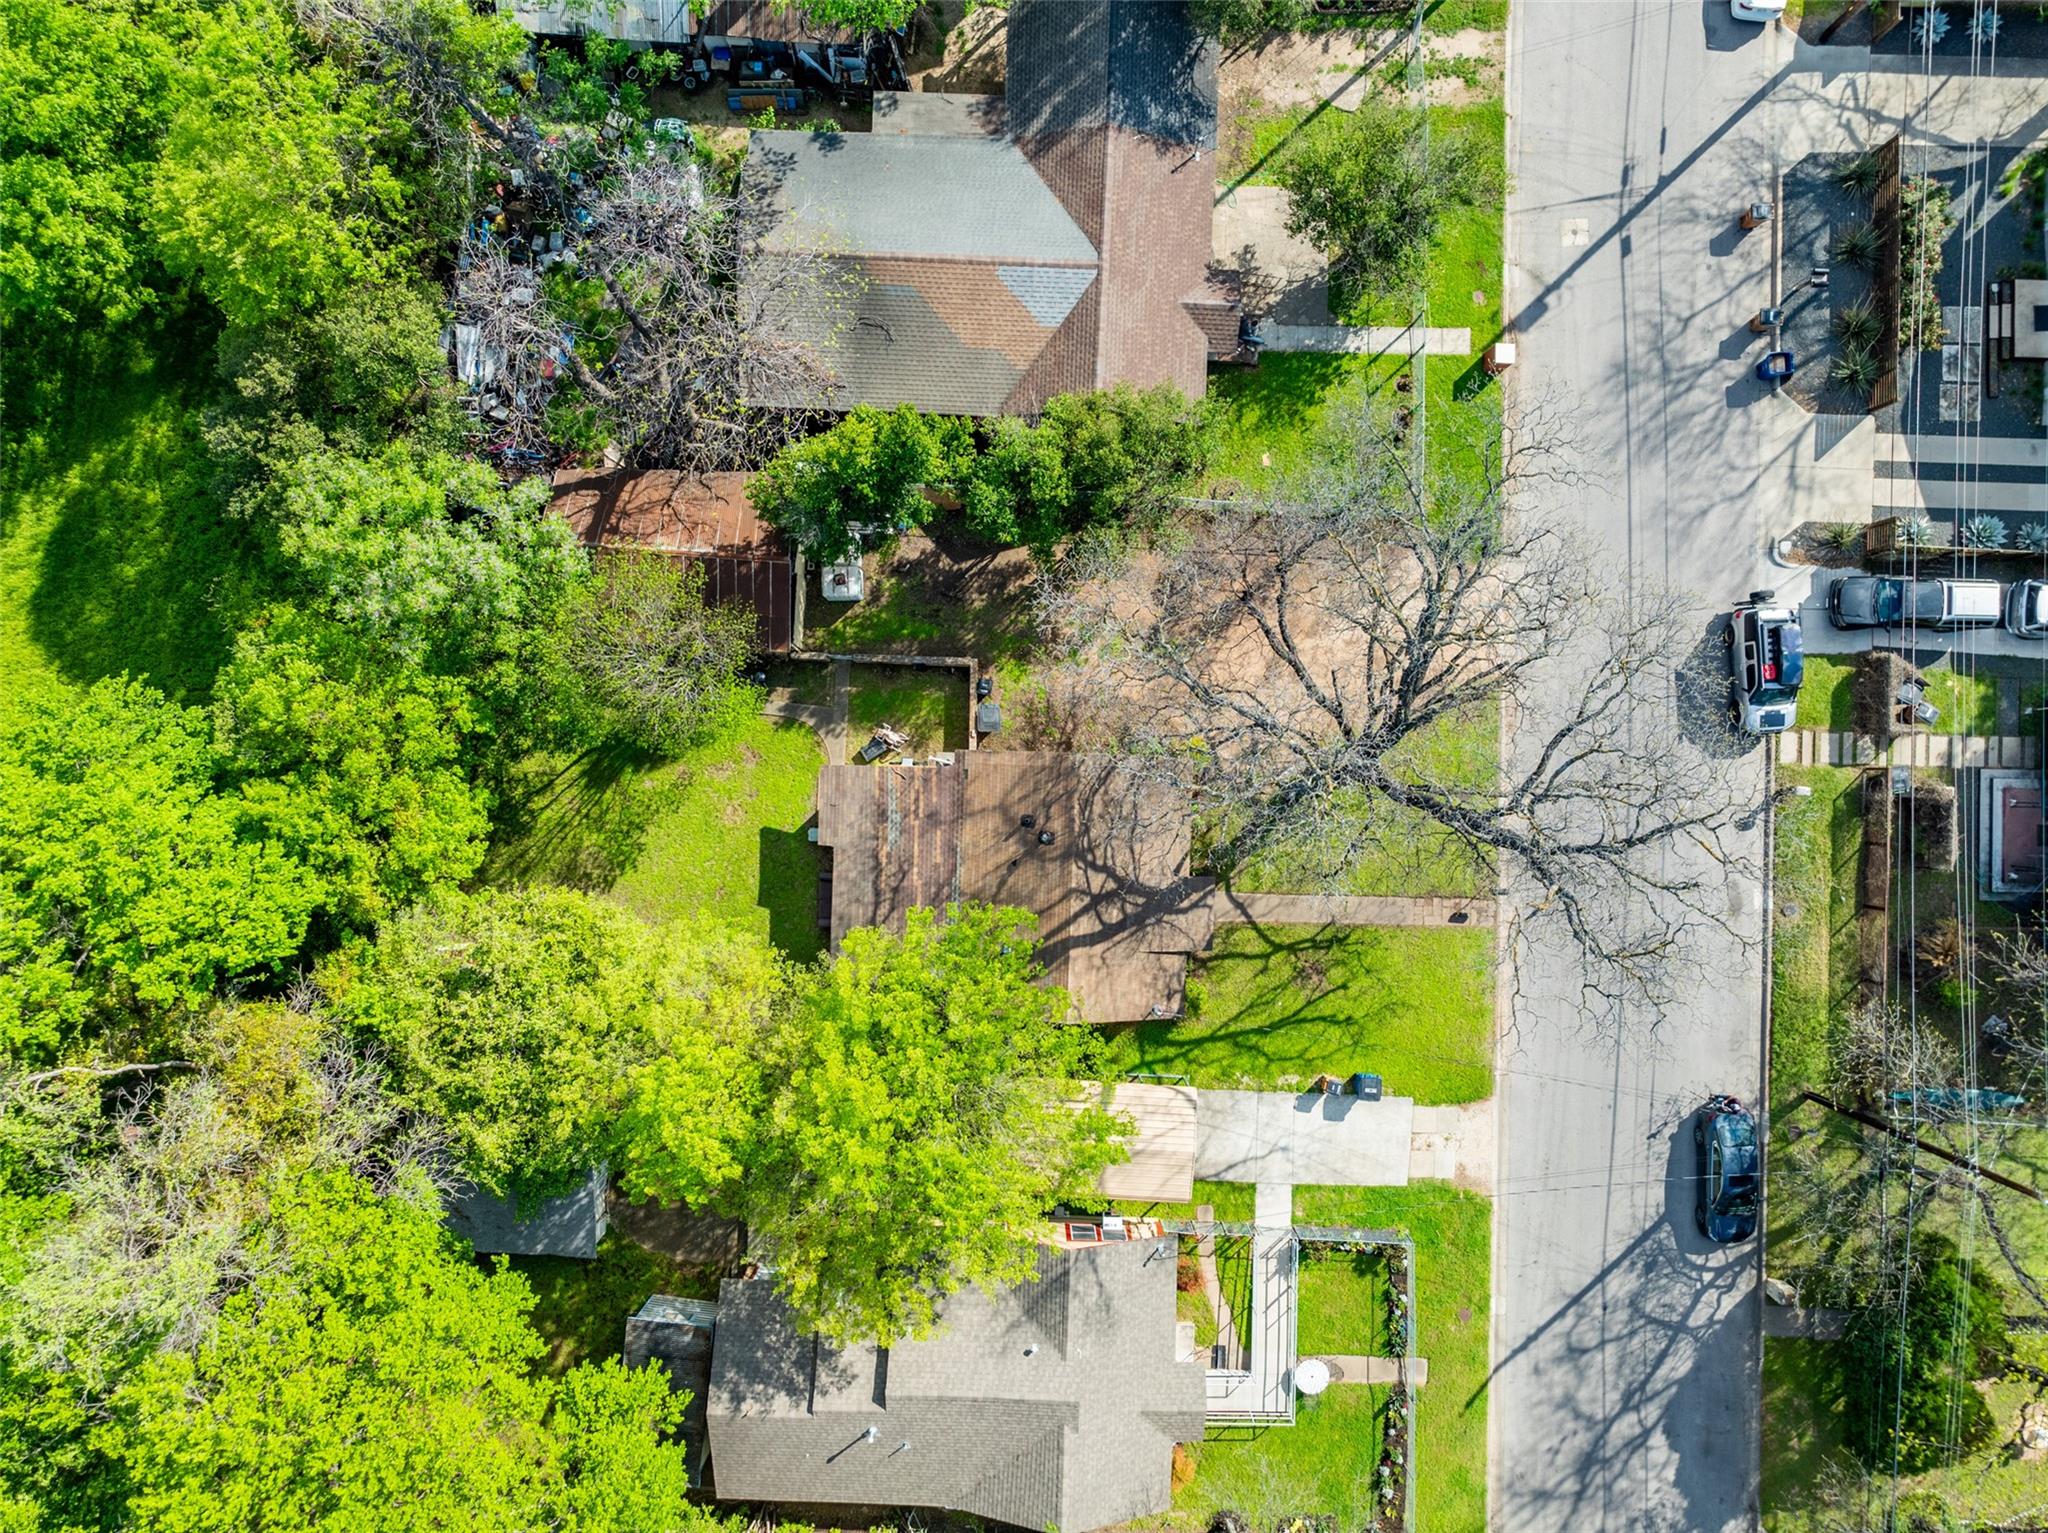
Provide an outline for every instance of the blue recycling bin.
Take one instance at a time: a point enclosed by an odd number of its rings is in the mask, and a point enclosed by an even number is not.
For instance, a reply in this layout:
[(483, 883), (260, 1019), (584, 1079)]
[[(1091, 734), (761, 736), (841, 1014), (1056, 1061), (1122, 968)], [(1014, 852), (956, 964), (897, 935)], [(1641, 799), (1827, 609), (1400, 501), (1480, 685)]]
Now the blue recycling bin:
[(1793, 376), (1795, 365), (1795, 355), (1789, 351), (1774, 351), (1766, 354), (1756, 366), (1756, 375), (1758, 379), (1769, 382), (1780, 382)]

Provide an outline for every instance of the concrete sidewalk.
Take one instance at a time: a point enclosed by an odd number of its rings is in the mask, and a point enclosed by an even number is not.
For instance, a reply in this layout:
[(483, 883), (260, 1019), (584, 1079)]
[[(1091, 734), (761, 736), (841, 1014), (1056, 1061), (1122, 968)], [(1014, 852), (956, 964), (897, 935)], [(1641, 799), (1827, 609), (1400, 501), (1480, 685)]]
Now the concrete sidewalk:
[(1406, 1185), (1409, 1175), (1415, 1113), (1412, 1099), (1391, 1096), (1374, 1103), (1354, 1097), (1204, 1089), (1198, 1096), (1195, 1176), (1199, 1179), (1286, 1185)]
[(1298, 325), (1271, 323), (1259, 327), (1266, 350), (1277, 352), (1311, 352), (1374, 355), (1388, 354), (1466, 357), (1472, 354), (1472, 338), (1469, 328), (1392, 326)]
[(1491, 928), (1495, 919), (1494, 899), (1462, 899), (1438, 896), (1396, 897), (1240, 892), (1217, 889), (1212, 898), (1218, 923), (1241, 922), (1257, 925), (1426, 926), (1461, 925)]

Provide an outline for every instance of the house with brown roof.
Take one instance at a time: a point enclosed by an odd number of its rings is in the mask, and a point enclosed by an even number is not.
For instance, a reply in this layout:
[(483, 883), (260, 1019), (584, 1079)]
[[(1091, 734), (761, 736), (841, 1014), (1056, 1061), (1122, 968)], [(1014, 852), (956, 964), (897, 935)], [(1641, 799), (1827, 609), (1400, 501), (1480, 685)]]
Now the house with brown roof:
[(1191, 817), (1186, 794), (1109, 755), (975, 750), (945, 761), (877, 766), (836, 765), (824, 767), (818, 787), (818, 842), (829, 854), (829, 925), (835, 947), (855, 927), (902, 928), (907, 910), (967, 900), (1020, 907), (1036, 914), (1047, 981), (1069, 991), (1076, 1021), (1111, 1023), (1177, 1016), (1183, 1009), (1188, 958), (1209, 945), (1213, 932), (1212, 879), (1190, 877)]
[(802, 561), (775, 529), (760, 521), (746, 492), (752, 474), (724, 472), (698, 474), (672, 470), (622, 471), (562, 470), (553, 478), (553, 511), (566, 520), (584, 546), (593, 550), (639, 548), (683, 558), (704, 569), (706, 601), (751, 607), (757, 616), (757, 641), (763, 653), (786, 653), (801, 622)]
[(744, 176), (772, 213), (766, 247), (835, 262), (849, 279), (794, 298), (785, 322), (816, 344), (838, 379), (833, 393), (808, 403), (842, 409), (861, 403), (978, 416), (1034, 412), (1054, 395), (1115, 385), (1172, 383), (1192, 398), (1204, 393), (1208, 361), (1237, 355), (1239, 308), (1210, 278), (1216, 111), (1216, 45), (1196, 28), (1184, 0), (1012, 0), (1007, 21), (1008, 73), (1004, 99), (878, 93), (872, 134), (753, 133)]

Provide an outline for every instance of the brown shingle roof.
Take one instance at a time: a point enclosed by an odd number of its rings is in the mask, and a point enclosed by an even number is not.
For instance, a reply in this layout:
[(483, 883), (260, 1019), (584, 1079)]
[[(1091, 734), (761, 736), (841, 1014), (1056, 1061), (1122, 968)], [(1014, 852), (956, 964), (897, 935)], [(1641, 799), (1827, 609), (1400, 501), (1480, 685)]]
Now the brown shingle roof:
[(758, 641), (765, 652), (781, 653), (791, 647), (794, 563), (778, 532), (759, 520), (747, 495), (750, 473), (691, 474), (670, 470), (630, 472), (564, 470), (555, 475), (553, 507), (588, 548), (603, 549), (636, 547), (685, 557), (705, 571), (705, 597), (713, 603), (752, 606), (756, 613)]
[(819, 842), (832, 850), (831, 934), (835, 945), (856, 926), (901, 927), (906, 910), (965, 899), (1020, 907), (1036, 914), (1046, 979), (1070, 992), (1079, 1020), (1107, 1023), (1178, 1014), (1183, 1005), (1187, 956), (1208, 946), (1214, 923), (1207, 879), (1189, 878), (1190, 826), (1186, 796), (1110, 757), (1046, 752), (972, 751), (952, 763), (886, 767), (827, 766), (819, 779)]

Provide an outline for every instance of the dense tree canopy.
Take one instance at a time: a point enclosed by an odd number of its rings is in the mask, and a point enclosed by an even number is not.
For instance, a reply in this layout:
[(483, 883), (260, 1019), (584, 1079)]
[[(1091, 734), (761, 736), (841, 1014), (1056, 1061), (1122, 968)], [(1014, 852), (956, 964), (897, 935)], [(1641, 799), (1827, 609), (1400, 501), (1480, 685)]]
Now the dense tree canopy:
[(1037, 983), (1034, 922), (1021, 911), (964, 905), (942, 921), (928, 910), (912, 911), (904, 935), (856, 930), (798, 996), (770, 1054), (771, 1098), (744, 1193), (751, 1226), (796, 1312), (832, 1335), (890, 1340), (929, 1331), (940, 1299), (967, 1284), (991, 1286), (1019, 1280), (1029, 1271), (1045, 1212), (1061, 1196), (1088, 1196), (1100, 1169), (1122, 1157), (1113, 1114), (1077, 1104), (1077, 1086), (1098, 1070), (1096, 1035), (1066, 1023), (1066, 993)]
[(532, 1298), (522, 1279), (502, 1271), (487, 1274), (461, 1260), (436, 1211), (372, 1194), (346, 1178), (310, 1177), (280, 1191), (270, 1215), (287, 1268), (228, 1300), (215, 1333), (194, 1350), (159, 1353), (120, 1391), (116, 1452), (130, 1479), (129, 1508), (140, 1526), (182, 1530), (414, 1530), (424, 1526), (484, 1529), (545, 1525), (622, 1532), (708, 1523), (687, 1507), (684, 1449), (659, 1437), (679, 1425), (681, 1405), (660, 1369), (628, 1373), (615, 1363), (580, 1371), (558, 1389), (529, 1372), (542, 1343), (524, 1320)]
[(943, 483), (965, 442), (956, 423), (922, 416), (906, 403), (887, 412), (859, 405), (830, 429), (784, 448), (756, 478), (749, 491), (760, 514), (820, 561), (836, 561), (860, 543), (863, 529), (869, 546), (930, 521), (936, 505), (922, 494), (923, 485)]
[(311, 867), (287, 848), (246, 794), (217, 788), (219, 761), (200, 712), (178, 707), (138, 683), (111, 681), (29, 707), (0, 736), (0, 1048), (15, 1058), (43, 1060), (75, 1039), (98, 1003), (192, 1007), (224, 981), (276, 973), (299, 949), (324, 892)]

